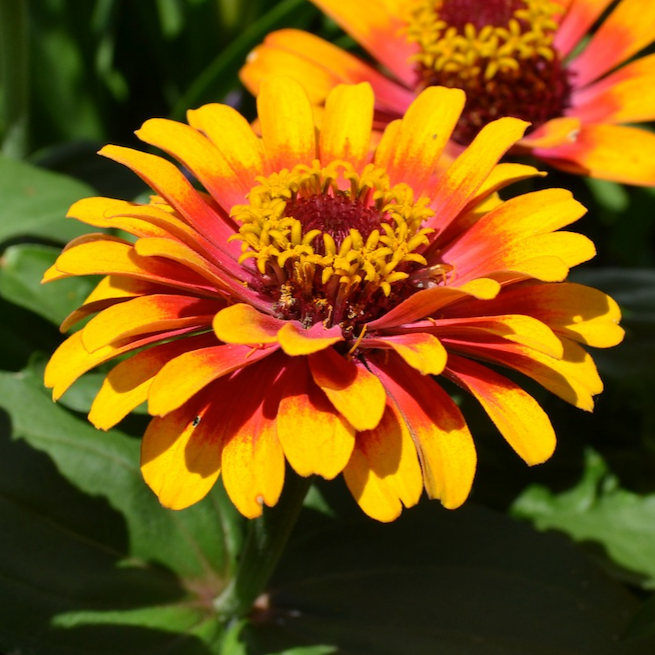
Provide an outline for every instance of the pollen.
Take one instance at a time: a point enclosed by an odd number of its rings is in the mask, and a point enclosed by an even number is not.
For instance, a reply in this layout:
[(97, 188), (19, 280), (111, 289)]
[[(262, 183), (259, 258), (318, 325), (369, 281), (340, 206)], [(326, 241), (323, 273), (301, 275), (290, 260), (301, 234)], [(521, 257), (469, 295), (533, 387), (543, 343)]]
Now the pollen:
[(453, 137), (458, 142), (466, 146), (485, 124), (502, 116), (512, 116), (529, 121), (534, 129), (548, 120), (561, 115), (568, 104), (571, 88), (566, 70), (559, 60), (553, 42), (562, 6), (551, 0), (416, 0), (408, 7), (406, 38), (419, 48), (410, 61), (416, 66), (417, 90), (434, 85), (462, 88), (467, 94), (467, 103)]
[(428, 236), (433, 230), (421, 227), (425, 220), (434, 214), (426, 198), (415, 199), (412, 189), (406, 184), (391, 185), (387, 173), (369, 163), (359, 175), (348, 162), (335, 161), (326, 166), (315, 160), (311, 166), (301, 165), (257, 179), (258, 185), (249, 192), (247, 204), (234, 207), (230, 214), (241, 227), (232, 238), (243, 242), (240, 262), (246, 265), (251, 260), (259, 275), (262, 293), (274, 297), (279, 317), (300, 319), (307, 328), (320, 320), (326, 325), (339, 324), (349, 330), (408, 293), (409, 278), (428, 264), (419, 250), (428, 244)]

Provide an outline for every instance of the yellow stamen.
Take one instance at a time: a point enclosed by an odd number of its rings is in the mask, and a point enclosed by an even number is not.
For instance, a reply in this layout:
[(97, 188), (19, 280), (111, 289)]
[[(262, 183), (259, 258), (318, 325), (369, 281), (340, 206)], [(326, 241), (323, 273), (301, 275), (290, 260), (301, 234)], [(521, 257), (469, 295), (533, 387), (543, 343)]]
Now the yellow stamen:
[(445, 72), (464, 80), (478, 77), (482, 74), (486, 80), (492, 79), (497, 73), (519, 69), (521, 60), (542, 57), (550, 61), (555, 55), (552, 45), (555, 32), (558, 25), (554, 17), (562, 11), (562, 6), (551, 0), (524, 0), (524, 7), (516, 10), (506, 26), (487, 25), (478, 30), (473, 24), (467, 23), (462, 33), (442, 20), (439, 12), (445, 0), (415, 0), (410, 7), (407, 18), (406, 38), (419, 46), (419, 52), (410, 59), (428, 71)]
[[(231, 215), (241, 226), (237, 235), (231, 238), (242, 242), (241, 262), (254, 258), (259, 272), (279, 284), (281, 273), (285, 282), (280, 302), (291, 303), (297, 293), (313, 294), (316, 284), (334, 289), (336, 298), (365, 291), (368, 298), (379, 289), (388, 297), (394, 283), (407, 278), (409, 273), (400, 269), (409, 265), (426, 264), (426, 260), (414, 250), (428, 243), (427, 235), (433, 230), (420, 227), (424, 221), (435, 213), (427, 206), (428, 198), (415, 200), (412, 189), (404, 183), (391, 187), (387, 173), (369, 163), (359, 175), (348, 162), (335, 161), (324, 167), (316, 160), (311, 166), (301, 165), (256, 180), (261, 184), (250, 191), (247, 204), (233, 207)], [(374, 211), (379, 215), (381, 227), (364, 236), (354, 226), (338, 245), (333, 234), (317, 229), (304, 230), (303, 223), (293, 215), (297, 201), (322, 197), (334, 198), (365, 211)], [(324, 246), (317, 252), (317, 243)]]

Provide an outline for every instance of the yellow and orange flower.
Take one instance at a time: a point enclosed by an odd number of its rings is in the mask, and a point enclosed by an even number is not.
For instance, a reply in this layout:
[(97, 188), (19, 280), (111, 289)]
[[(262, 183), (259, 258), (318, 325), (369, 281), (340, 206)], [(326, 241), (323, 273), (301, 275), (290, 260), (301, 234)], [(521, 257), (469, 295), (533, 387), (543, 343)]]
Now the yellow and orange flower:
[(174, 164), (158, 156), (116, 146), (103, 147), (101, 154), (131, 168), (156, 192), (148, 205), (95, 197), (74, 203), (69, 215), (93, 226), (118, 228), (136, 236), (135, 241), (94, 233), (72, 241), (45, 275), (44, 281), (89, 274), (104, 276), (84, 304), (63, 322), (62, 330), (96, 314), (57, 349), (45, 373), (56, 400), (81, 374), (104, 362), (129, 353), (109, 372), (88, 416), (97, 428), (109, 429), (145, 400), (152, 418), (142, 442), (142, 472), (163, 505), (180, 510), (203, 498), (221, 474), (229, 497), (245, 516), (254, 517), (278, 501), (285, 475), (285, 459), (300, 476), (344, 477), (361, 509), (378, 520), (390, 521), (419, 500), (422, 490), (454, 509), (469, 495), (477, 462), (473, 440), (459, 408), (431, 376), (444, 375), (477, 398), (513, 449), (530, 465), (545, 461), (553, 451), (556, 439), (547, 415), (529, 394), (494, 368), (499, 365), (520, 371), (572, 404), (589, 411), (602, 386), (592, 360), (580, 344), (603, 347), (618, 343), (622, 336), (617, 305), (600, 291), (565, 281), (569, 268), (594, 256), (594, 247), (583, 235), (556, 230), (578, 219), (585, 210), (565, 189), (544, 190), (501, 202), (495, 192), (509, 183), (537, 174), (533, 167), (496, 162), (523, 134), (526, 123), (509, 117), (488, 124), (444, 174), (433, 173), (464, 106), (464, 92), (432, 86), (417, 97), (403, 119), (389, 124), (374, 154), (370, 155), (374, 99), (370, 85), (340, 86), (329, 94), (319, 133), (308, 96), (294, 80), (281, 78), (264, 83), (258, 99), (261, 139), (233, 108), (212, 103), (188, 114), (189, 125), (162, 119), (148, 120), (137, 133), (141, 140), (168, 153), (193, 175), (204, 191), (197, 190)]
[(655, 4), (637, 0), (622, 0), (584, 45), (585, 37), (613, 0), (364, 0), (356, 2), (337, 0), (311, 0), (340, 25), (380, 63), (380, 70), (312, 34), (290, 29), (272, 33), (251, 54), (240, 78), (255, 95), (263, 79), (274, 73), (292, 76), (306, 87), (314, 103), (321, 106), (329, 90), (339, 83), (370, 82), (376, 95), (376, 125), (381, 126), (402, 115), (416, 96), (427, 86), (438, 85), (464, 89), (468, 101), (453, 135), (453, 152), (458, 152), (489, 121), (510, 115), (530, 122), (531, 127), (512, 152), (529, 153), (553, 166), (574, 173), (633, 184), (655, 185), (655, 134), (627, 124), (655, 120), (655, 54), (624, 63), (655, 40)]

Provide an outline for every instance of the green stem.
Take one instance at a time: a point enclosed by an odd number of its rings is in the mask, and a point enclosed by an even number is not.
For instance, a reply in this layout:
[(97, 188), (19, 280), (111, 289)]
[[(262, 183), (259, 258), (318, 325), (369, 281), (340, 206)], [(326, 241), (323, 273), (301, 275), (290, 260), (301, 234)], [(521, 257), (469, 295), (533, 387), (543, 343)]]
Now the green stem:
[(4, 126), (4, 132), (1, 150), (3, 155), (16, 159), (23, 159), (27, 153), (27, 138), (29, 95), (28, 56), (28, 13), (26, 0), (0, 0), (0, 78), (2, 82), (2, 115)]
[(218, 598), (214, 602), (214, 606), (222, 621), (227, 621), (245, 616), (250, 610), (254, 602), (263, 592), (279, 561), (302, 507), (303, 501), (311, 484), (311, 479), (301, 477), (290, 471), (281, 497), (275, 508), (265, 509), (261, 517), (249, 521), (247, 534), (234, 577)]

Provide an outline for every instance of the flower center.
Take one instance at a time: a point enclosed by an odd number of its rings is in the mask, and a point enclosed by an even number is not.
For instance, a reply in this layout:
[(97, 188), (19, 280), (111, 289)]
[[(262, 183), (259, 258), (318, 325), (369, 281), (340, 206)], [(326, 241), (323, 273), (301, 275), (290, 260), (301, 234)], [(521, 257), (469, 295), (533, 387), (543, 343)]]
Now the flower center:
[(435, 85), (462, 88), (467, 94), (466, 106), (453, 135), (454, 141), (467, 146), (485, 124), (503, 116), (511, 116), (532, 122), (532, 131), (548, 120), (562, 115), (569, 103), (571, 88), (567, 71), (560, 61), (552, 43), (558, 24), (555, 17), (563, 8), (553, 0), (416, 0), (408, 16), (407, 39), (419, 46), (419, 52), (412, 58), (417, 68), (417, 85), (419, 89)]
[(248, 193), (248, 204), (234, 207), (230, 215), (242, 226), (232, 238), (243, 242), (240, 263), (253, 258), (260, 276), (261, 292), (274, 299), (276, 312), (280, 318), (300, 320), (307, 328), (321, 320), (326, 326), (341, 325), (346, 332), (384, 313), (401, 299), (417, 290), (424, 280), (414, 286), (412, 277), (428, 264), (416, 250), (429, 243), (427, 235), (433, 230), (420, 227), (424, 220), (433, 215), (426, 198), (414, 200), (412, 188), (404, 184), (391, 186), (386, 172), (369, 163), (359, 176), (348, 162), (336, 161), (323, 168), (317, 160), (312, 166), (300, 165), (257, 179), (260, 184)]

